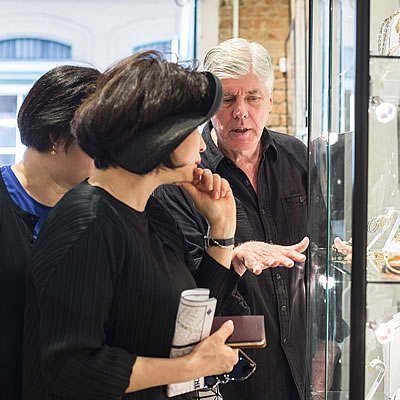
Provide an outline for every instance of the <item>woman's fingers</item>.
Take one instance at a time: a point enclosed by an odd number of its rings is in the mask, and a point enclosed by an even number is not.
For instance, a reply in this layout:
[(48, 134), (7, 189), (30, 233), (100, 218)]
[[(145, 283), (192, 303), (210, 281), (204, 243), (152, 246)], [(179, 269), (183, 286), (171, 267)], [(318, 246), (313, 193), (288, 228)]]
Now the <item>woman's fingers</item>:
[(204, 169), (200, 177), (199, 182), (196, 186), (199, 190), (209, 192), (213, 198), (218, 199), (223, 196), (220, 195), (223, 190), (224, 196), (229, 187), (229, 183), (224, 179), (221, 178), (218, 174), (214, 174), (208, 169)]

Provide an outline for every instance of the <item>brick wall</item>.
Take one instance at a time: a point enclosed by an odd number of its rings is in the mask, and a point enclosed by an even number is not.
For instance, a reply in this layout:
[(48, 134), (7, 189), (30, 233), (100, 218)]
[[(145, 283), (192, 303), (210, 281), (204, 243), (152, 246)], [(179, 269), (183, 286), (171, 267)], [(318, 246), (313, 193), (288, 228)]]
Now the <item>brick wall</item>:
[[(289, 0), (240, 0), (239, 17), (239, 36), (248, 40), (258, 42), (265, 46), (271, 55), (274, 66), (275, 75), (274, 96), (273, 94), (274, 105), (267, 124), (269, 128), (287, 133), (287, 101), (285, 77), (279, 70), (279, 59), (285, 56), (285, 41), (287, 38), (289, 30)], [(232, 37), (232, 14), (233, 16), (232, 0), (220, 0), (220, 20), (219, 41), (223, 41)]]

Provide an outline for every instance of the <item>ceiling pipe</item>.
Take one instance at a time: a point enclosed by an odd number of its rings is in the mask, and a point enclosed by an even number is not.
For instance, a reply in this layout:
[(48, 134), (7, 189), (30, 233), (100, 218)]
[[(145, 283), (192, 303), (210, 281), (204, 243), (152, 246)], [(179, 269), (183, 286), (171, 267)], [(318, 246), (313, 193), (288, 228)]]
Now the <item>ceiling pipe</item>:
[(233, 0), (233, 32), (232, 37), (234, 38), (238, 38), (239, 36), (239, 0)]

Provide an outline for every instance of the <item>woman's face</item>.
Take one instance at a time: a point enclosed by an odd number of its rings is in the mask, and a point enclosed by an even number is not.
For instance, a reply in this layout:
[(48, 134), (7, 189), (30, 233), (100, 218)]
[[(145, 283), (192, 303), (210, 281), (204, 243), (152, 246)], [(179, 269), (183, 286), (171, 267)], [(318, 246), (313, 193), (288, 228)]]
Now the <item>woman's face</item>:
[(175, 150), (173, 153), (174, 160), (177, 165), (183, 165), (183, 166), (174, 170), (173, 171), (176, 177), (175, 182), (191, 182), (193, 179), (193, 170), (200, 164), (201, 160), (200, 153), (206, 149), (206, 145), (198, 129), (196, 128)]

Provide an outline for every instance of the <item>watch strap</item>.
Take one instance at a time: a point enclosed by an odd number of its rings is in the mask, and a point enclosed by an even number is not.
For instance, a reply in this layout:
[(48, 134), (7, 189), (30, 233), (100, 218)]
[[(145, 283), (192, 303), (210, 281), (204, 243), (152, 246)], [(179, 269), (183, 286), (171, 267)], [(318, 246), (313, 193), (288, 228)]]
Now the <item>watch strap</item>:
[(226, 248), (234, 245), (234, 237), (226, 239), (216, 239), (209, 236), (204, 236), (204, 240), (205, 246), (206, 248), (211, 247), (217, 247)]

